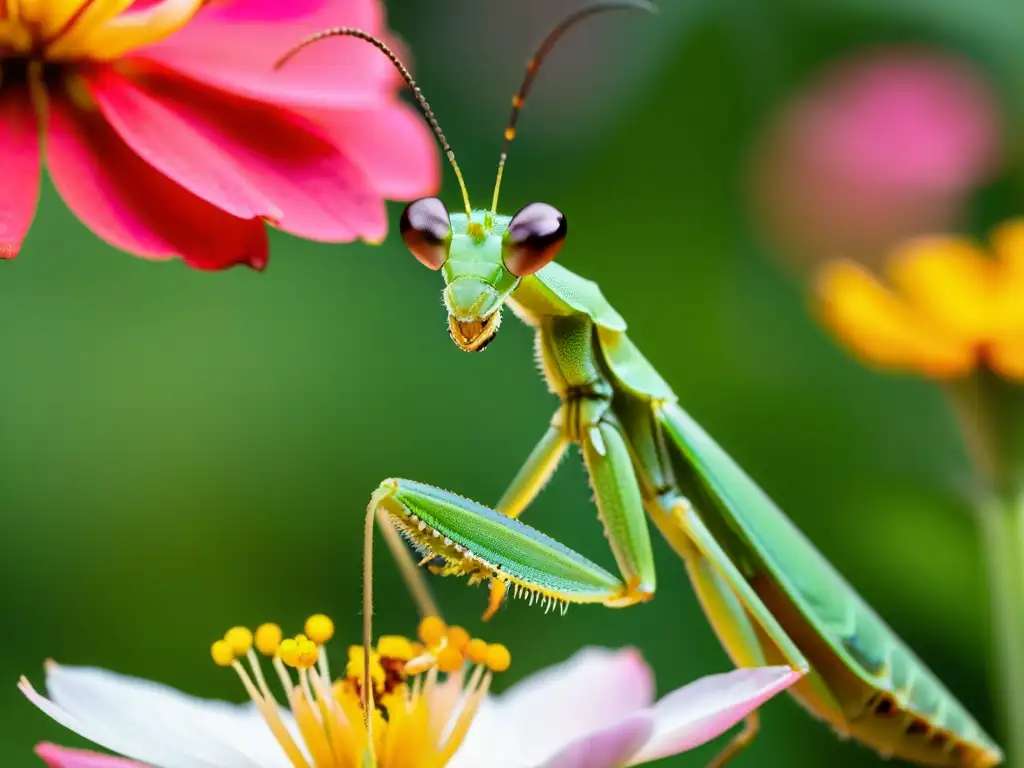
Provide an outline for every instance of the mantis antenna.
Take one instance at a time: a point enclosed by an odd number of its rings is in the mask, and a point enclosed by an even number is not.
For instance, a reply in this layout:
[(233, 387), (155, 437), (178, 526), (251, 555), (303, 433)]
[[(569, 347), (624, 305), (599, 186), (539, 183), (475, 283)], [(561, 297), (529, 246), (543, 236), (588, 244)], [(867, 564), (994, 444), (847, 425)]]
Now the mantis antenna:
[(282, 56), (274, 65), (274, 69), (280, 69), (301, 51), (311, 44), (327, 38), (344, 36), (357, 38), (373, 45), (389, 59), (412, 92), (424, 117), (432, 130), (455, 173), (460, 188), (468, 219), (472, 216), (471, 203), (465, 183), (454, 153), (445, 137), (431, 108), (408, 69), (388, 45), (378, 38), (358, 28), (344, 27), (335, 27), (310, 35)]
[(541, 64), (563, 35), (578, 23), (591, 16), (610, 11), (621, 10), (642, 10), (654, 14), (658, 14), (658, 7), (645, 0), (603, 0), (583, 7), (573, 12), (557, 25), (540, 44), (528, 62), (524, 78), (518, 90), (512, 99), (512, 109), (504, 134), (504, 142), (499, 160), (495, 186), (492, 199), (491, 216), (496, 215), (502, 177), (510, 145), (516, 136), (516, 126), (520, 111)]

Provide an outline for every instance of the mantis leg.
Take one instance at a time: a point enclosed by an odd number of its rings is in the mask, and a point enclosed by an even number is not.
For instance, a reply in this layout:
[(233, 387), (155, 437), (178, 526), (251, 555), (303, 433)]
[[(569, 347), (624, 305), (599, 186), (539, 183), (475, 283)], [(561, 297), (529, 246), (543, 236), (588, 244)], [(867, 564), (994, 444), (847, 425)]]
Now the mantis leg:
[[(666, 537), (685, 561), (690, 577), (703, 608), (717, 634), (737, 667), (763, 666), (766, 662), (764, 649), (755, 627), (755, 623), (788, 664), (798, 670), (808, 671), (809, 663), (747, 582), (738, 568), (728, 557), (695, 511), (685, 500), (679, 499), (671, 505), (668, 513), (660, 511), (653, 516)], [(755, 711), (748, 716), (743, 727), (715, 759), (708, 764), (708, 768), (723, 768), (752, 743), (759, 730), (759, 714)]]
[(566, 451), (570, 442), (561, 427), (553, 423), (538, 443), (497, 504), (496, 510), (510, 517), (518, 517), (522, 512), (536, 497), (550, 479)]
[(581, 429), (581, 448), (601, 520), (621, 574), (634, 591), (636, 598), (641, 600), (653, 597), (656, 584), (655, 568), (648, 524), (640, 485), (629, 449), (618, 422), (610, 411), (606, 411), (596, 421)]
[[(564, 603), (599, 603), (614, 607), (623, 607), (648, 597), (581, 555), (522, 522), (442, 489), (405, 479), (387, 479), (373, 495), (367, 512), (371, 535), (374, 519), (405, 537), (415, 549), (429, 560), (439, 560), (442, 564), (431, 569), (442, 575), (467, 576), (471, 584), (489, 580), (492, 587), (492, 609), (496, 595), (501, 599), (509, 587), (550, 609)], [(402, 543), (404, 563), (412, 564)]]
[[(578, 429), (582, 455), (594, 490), (597, 506), (619, 569), (629, 588), (624, 605), (651, 599), (655, 590), (656, 578), (649, 532), (641, 490), (631, 455), (620, 424), (603, 399), (568, 402), (554, 417), (551, 424), (499, 502), (496, 510), (515, 519), (536, 497), (553, 473), (570, 443), (565, 423), (582, 423)], [(488, 617), (500, 604), (502, 595), (494, 595)]]

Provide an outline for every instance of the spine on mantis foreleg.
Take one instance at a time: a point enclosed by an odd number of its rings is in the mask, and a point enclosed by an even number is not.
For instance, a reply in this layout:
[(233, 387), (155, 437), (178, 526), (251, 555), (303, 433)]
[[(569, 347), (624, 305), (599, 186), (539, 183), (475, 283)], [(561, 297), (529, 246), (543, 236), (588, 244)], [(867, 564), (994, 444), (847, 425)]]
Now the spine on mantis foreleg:
[(488, 580), (491, 585), (491, 604), (485, 618), (493, 614), (510, 588), (515, 596), (524, 596), (533, 601), (539, 599), (546, 609), (565, 608), (570, 603), (598, 603), (614, 605), (625, 589), (623, 582), (605, 569), (532, 527), (477, 503), (442, 489), (405, 479), (388, 479), (383, 482), (372, 497), (370, 507), (376, 517), (399, 532), (423, 558), (421, 564), (431, 564), (431, 570), (442, 575), (468, 577), (471, 584)]

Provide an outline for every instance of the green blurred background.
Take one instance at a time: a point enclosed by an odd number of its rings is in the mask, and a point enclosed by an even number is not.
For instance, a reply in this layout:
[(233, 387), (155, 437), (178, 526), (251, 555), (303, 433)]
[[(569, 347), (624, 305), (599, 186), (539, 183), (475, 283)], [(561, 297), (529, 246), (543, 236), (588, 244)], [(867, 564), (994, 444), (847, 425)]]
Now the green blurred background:
[[(38, 220), (19, 259), (0, 265), (0, 401), (2, 405), (0, 572), (0, 766), (35, 766), (34, 742), (78, 743), (23, 700), (14, 687), (23, 672), (40, 684), (44, 659), (106, 667), (163, 681), (197, 695), (240, 699), (238, 680), (209, 663), (208, 644), (231, 624), (277, 620), (293, 632), (310, 612), (328, 611), (339, 623), (339, 646), (358, 638), (362, 515), (371, 490), (389, 474), (424, 480), (493, 504), (541, 433), (556, 404), (536, 375), (529, 332), (510, 317), (486, 355), (461, 354), (447, 337), (438, 276), (419, 266), (392, 235), (382, 247), (311, 245), (277, 234), (267, 273), (201, 274), (116, 253), (90, 234), (47, 187)], [(806, 286), (770, 252), (749, 216), (745, 183), (750, 152), (776, 106), (834, 58), (880, 43), (918, 41), (961, 53), (981, 67), (1007, 112), (1007, 156), (994, 180), (974, 195), (967, 217), (975, 233), (1019, 209), (1017, 151), (1024, 94), (1024, 15), (1014, 0), (955, 2), (867, 0), (672, 0), (658, 23), (639, 16), (599, 19), (576, 31), (541, 76), (508, 165), (502, 205), (509, 212), (536, 198), (558, 204), (572, 225), (561, 263), (596, 280), (630, 324), (632, 336), (701, 421), (983, 721), (992, 724), (985, 579), (973, 525), (956, 492), (966, 466), (954, 427), (936, 389), (869, 372), (841, 353), (807, 313)], [(529, 50), (570, 2), (442, 0), (429, 3), (391, 2), (390, 21), (414, 50), (415, 70), (458, 154), (477, 204), (488, 198), (507, 104)], [(562, 618), (514, 601), (485, 630), (511, 647), (515, 660), (501, 687), (588, 644), (638, 646), (656, 671), (660, 692), (729, 666), (688, 587), (682, 565), (658, 539), (659, 589), (657, 600), (624, 613), (583, 606)], [(880, 761), (860, 746), (840, 742), (786, 698), (766, 707), (764, 735), (742, 765), (872, 766)], [(528, 521), (611, 567), (580, 462), (574, 454), (528, 514)], [(377, 570), (377, 627), (383, 632), (412, 632), (414, 609), (385, 557)], [(477, 631), (486, 590), (436, 583), (448, 614)], [(702, 765), (714, 747), (663, 764)], [(445, 175), (444, 196), (456, 201), (451, 176)]]

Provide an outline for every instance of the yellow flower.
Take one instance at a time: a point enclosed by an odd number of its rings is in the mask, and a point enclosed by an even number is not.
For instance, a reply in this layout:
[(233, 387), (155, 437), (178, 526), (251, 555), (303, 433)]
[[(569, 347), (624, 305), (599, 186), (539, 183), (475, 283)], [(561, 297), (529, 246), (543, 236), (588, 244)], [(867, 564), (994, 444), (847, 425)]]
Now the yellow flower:
[(951, 236), (920, 237), (898, 247), (887, 260), (884, 283), (858, 263), (843, 259), (828, 263), (818, 274), (816, 289), (819, 310), (826, 325), (863, 361), (882, 368), (906, 371), (937, 379), (953, 379), (965, 376), (984, 366), (1013, 381), (1024, 381), (1024, 218), (1002, 224), (991, 234), (991, 255), (967, 239)]
[[(224, 708), (219, 721), (208, 721), (211, 732), (232, 725), (256, 754), (252, 759), (224, 759), (231, 750), (214, 740), (203, 742), (211, 755), (209, 764), (313, 768), (352, 768), (371, 764), (381, 768), (445, 768), (459, 750), (488, 692), (494, 674), (508, 670), (512, 658), (505, 646), (470, 638), (462, 627), (450, 627), (437, 617), (424, 618), (419, 629), (420, 643), (401, 636), (380, 636), (367, 661), (363, 646), (351, 646), (343, 678), (332, 681), (325, 645), (333, 638), (334, 626), (328, 616), (316, 615), (307, 620), (303, 633), (286, 639), (277, 624), (264, 624), (254, 632), (244, 627), (233, 627), (211, 646), (211, 657), (218, 666), (234, 669), (253, 703), (266, 731), (253, 731), (248, 718)], [(61, 723), (106, 746), (166, 768), (183, 764), (156, 739), (111, 736), (110, 727), (92, 727), (38, 694), (24, 679), (20, 686), (30, 699)], [(259, 656), (265, 656), (285, 698), (283, 707), (272, 691)], [(141, 694), (126, 697), (126, 706), (144, 706)], [(154, 690), (153, 684), (122, 685), (124, 689)], [(56, 683), (59, 669), (51, 663), (48, 676), (51, 684)], [(195, 743), (182, 738), (179, 749), (186, 753)], [(196, 723), (178, 723), (186, 734), (195, 729)], [(185, 707), (201, 720), (203, 707)], [(370, 710), (363, 708), (368, 678)], [(183, 702), (184, 696), (174, 692), (165, 698)], [(470, 654), (469, 647), (485, 649), (482, 654)], [(114, 678), (108, 673), (99, 673), (104, 680)]]

